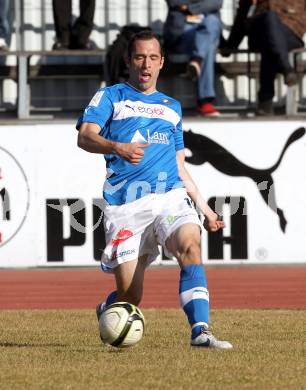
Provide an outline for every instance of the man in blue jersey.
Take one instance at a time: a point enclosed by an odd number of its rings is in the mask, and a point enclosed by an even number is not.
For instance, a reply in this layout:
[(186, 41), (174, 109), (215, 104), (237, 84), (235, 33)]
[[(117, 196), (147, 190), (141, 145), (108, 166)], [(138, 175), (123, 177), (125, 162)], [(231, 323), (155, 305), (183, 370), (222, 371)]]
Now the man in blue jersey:
[(144, 274), (146, 267), (158, 256), (158, 245), (162, 245), (167, 254), (175, 256), (181, 268), (179, 292), (181, 305), (186, 314), (191, 327), (191, 346), (228, 349), (233, 347), (229, 342), (217, 340), (209, 330), (209, 298), (204, 270), (201, 260), (200, 241), (201, 224), (190, 199), (194, 201), (205, 216), (205, 228), (209, 231), (215, 231), (224, 227), (224, 223), (209, 207), (201, 196), (195, 184), (184, 165), (184, 150), (181, 108), (177, 101), (156, 90), (157, 79), (164, 62), (164, 56), (158, 37), (150, 31), (143, 31), (132, 38), (129, 44), (127, 61), (130, 76), (128, 82), (101, 89), (97, 92), (85, 110), (77, 125), (79, 131), (78, 146), (89, 152), (103, 154), (106, 161), (107, 175), (103, 190), (104, 208), (104, 221), (106, 245), (101, 262), (103, 271), (115, 273), (116, 290), (109, 294), (105, 303), (98, 305), (97, 310), (98, 319), (106, 306), (116, 301), (125, 301), (138, 305), (142, 299)]

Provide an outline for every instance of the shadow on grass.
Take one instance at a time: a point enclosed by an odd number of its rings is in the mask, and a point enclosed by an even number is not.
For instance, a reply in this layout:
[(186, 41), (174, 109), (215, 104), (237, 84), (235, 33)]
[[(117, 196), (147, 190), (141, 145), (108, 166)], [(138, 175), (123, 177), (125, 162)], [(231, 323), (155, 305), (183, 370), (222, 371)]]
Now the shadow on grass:
[(112, 351), (107, 348), (104, 347), (106, 346), (99, 346), (87, 346), (83, 348), (75, 348), (70, 345), (71, 344), (49, 343), (39, 343), (35, 344), (27, 343), (5, 342), (0, 342), (0, 348), (34, 348), (48, 348), (52, 349), (57, 348), (63, 348), (65, 351), (68, 347), (70, 352), (79, 353), (84, 353), (85, 349), (88, 353), (92, 348), (92, 352), (101, 352), (105, 353), (114, 352), (123, 352), (122, 349), (118, 349), (112, 348)]
[(30, 344), (22, 343), (4, 342), (0, 342), (0, 347), (4, 347), (8, 348), (12, 347), (25, 348), (46, 347), (67, 347), (67, 345), (63, 344)]

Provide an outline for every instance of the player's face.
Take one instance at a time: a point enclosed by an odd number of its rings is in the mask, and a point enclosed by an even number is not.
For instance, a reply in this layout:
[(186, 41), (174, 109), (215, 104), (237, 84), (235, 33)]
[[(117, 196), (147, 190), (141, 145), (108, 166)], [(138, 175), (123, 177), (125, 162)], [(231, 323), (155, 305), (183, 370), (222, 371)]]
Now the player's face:
[(154, 92), (156, 88), (157, 79), (164, 62), (164, 57), (161, 56), (160, 44), (155, 38), (148, 40), (139, 40), (135, 41), (134, 48), (128, 63), (129, 69), (129, 83), (136, 88), (141, 91), (147, 94)]

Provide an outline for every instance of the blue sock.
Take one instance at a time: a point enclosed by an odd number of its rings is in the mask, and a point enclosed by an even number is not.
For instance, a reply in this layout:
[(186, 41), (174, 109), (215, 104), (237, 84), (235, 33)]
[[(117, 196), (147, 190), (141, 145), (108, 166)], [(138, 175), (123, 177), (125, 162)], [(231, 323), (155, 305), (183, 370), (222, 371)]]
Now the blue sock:
[(117, 295), (117, 291), (115, 290), (116, 291), (112, 291), (108, 296), (106, 300), (106, 306), (110, 305), (110, 304), (114, 303), (115, 299), (116, 301)]
[(198, 336), (201, 332), (202, 327), (208, 328), (209, 320), (209, 296), (203, 265), (192, 264), (192, 265), (185, 266), (181, 269), (179, 291), (181, 305), (187, 317), (192, 330), (192, 339)]

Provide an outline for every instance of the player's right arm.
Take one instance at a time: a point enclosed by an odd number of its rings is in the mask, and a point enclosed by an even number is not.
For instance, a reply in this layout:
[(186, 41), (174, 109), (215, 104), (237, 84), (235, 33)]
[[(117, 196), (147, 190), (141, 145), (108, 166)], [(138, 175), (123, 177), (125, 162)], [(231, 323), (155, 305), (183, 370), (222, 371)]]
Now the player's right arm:
[(114, 154), (119, 156), (130, 163), (135, 165), (139, 164), (144, 155), (144, 148), (148, 147), (150, 144), (130, 143), (122, 143), (109, 140), (100, 135), (101, 128), (98, 124), (89, 122), (83, 122), (79, 130), (78, 137), (78, 146), (83, 149), (91, 153), (106, 154)]

